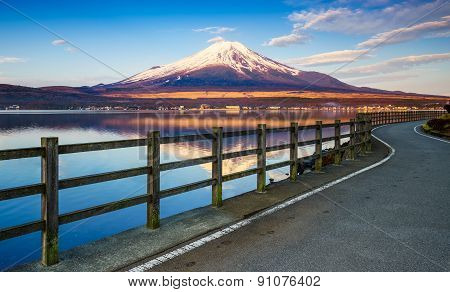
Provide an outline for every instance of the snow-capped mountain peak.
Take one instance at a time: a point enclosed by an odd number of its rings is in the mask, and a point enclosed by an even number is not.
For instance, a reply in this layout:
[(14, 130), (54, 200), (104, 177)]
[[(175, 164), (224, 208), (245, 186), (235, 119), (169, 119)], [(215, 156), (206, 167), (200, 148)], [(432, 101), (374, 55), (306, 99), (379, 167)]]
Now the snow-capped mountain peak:
[(179, 80), (189, 75), (189, 73), (206, 68), (217, 67), (226, 67), (233, 70), (237, 73), (244, 76), (254, 73), (263, 74), (270, 72), (274, 72), (296, 76), (300, 74), (300, 71), (282, 64), (260, 55), (238, 42), (225, 41), (221, 41), (213, 44), (207, 48), (193, 55), (167, 65), (161, 66), (156, 66), (141, 73), (135, 75), (118, 83), (121, 84), (126, 84), (138, 82), (157, 80), (176, 75), (176, 78)]
[(336, 90), (359, 91), (356, 87), (346, 84), (328, 75), (316, 72), (301, 71), (282, 64), (259, 54), (249, 49), (239, 42), (219, 41), (197, 53), (173, 63), (161, 66), (156, 66), (119, 82), (103, 86), (101, 90), (112, 92), (117, 89), (121, 92), (132, 92), (141, 93), (161, 91), (161, 92), (207, 90), (217, 90), (221, 91), (234, 90), (302, 90), (306, 89), (313, 90)]

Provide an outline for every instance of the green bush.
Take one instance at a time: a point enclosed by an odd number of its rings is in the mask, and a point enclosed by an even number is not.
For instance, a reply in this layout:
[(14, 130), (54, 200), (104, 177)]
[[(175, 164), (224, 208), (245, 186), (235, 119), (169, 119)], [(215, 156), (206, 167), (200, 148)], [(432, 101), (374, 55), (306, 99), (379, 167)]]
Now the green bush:
[(446, 113), (438, 118), (429, 120), (424, 126), (425, 131), (426, 130), (430, 130), (443, 131), (449, 128), (450, 128), (450, 114), (448, 113)]

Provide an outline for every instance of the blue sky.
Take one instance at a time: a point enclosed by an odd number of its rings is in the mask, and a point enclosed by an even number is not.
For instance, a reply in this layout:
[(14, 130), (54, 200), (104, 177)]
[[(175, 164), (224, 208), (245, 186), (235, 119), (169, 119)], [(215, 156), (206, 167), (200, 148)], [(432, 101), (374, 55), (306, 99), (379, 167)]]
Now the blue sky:
[(348, 0), (328, 1), (271, 0), (259, 1), (71, 1), (24, 1), (0, 0), (0, 83), (5, 83), (31, 86), (68, 85), (75, 86), (114, 82), (154, 66), (172, 62), (196, 52), (208, 46), (207, 40), (217, 37), (241, 42), (256, 52), (299, 69), (327, 73), (351, 84), (393, 90), (450, 95), (450, 5), (448, 1), (399, 1), (379, 0), (357, 1)]

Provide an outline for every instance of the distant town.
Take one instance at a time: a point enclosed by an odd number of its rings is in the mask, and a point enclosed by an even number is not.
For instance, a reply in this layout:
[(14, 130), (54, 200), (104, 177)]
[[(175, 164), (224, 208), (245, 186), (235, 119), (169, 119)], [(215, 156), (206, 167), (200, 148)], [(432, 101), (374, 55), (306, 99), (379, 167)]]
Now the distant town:
[[(160, 106), (156, 108), (147, 108), (136, 106), (86, 106), (74, 107), (70, 106), (64, 110), (85, 111), (144, 111), (148, 110), (167, 111), (207, 110), (220, 110), (235, 111), (258, 110), (297, 110), (308, 111), (312, 110), (331, 111), (351, 111), (366, 112), (389, 111), (425, 110), (442, 110), (442, 105), (430, 105), (418, 107), (419, 106), (400, 106), (396, 105), (374, 106), (313, 106), (303, 107), (281, 106), (269, 106), (265, 107), (261, 106), (254, 107), (248, 106), (231, 105), (223, 107), (218, 107), (207, 104), (203, 104), (198, 107), (187, 107), (182, 105), (178, 106)], [(4, 107), (3, 111), (14, 111), (21, 110), (20, 105), (12, 105)]]

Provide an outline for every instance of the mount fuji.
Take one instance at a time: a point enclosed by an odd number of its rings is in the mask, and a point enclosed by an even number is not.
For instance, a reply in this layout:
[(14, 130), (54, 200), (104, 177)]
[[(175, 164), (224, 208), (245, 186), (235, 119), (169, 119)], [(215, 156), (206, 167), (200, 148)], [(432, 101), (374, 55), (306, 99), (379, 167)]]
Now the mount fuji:
[(133, 93), (185, 91), (204, 90), (217, 90), (221, 91), (234, 90), (305, 90), (367, 92), (375, 92), (379, 90), (355, 87), (342, 82), (328, 75), (316, 72), (308, 72), (295, 69), (265, 57), (249, 49), (239, 42), (220, 41), (193, 55), (167, 65), (157, 66), (113, 84), (95, 86), (93, 90), (107, 92), (126, 92)]
[[(174, 105), (172, 99), (177, 99), (176, 104), (195, 108), (203, 104), (221, 107), (231, 104), (244, 104), (256, 107), (262, 107), (272, 104), (279, 105), (281, 96), (284, 103), (294, 106), (301, 104), (313, 105), (326, 103), (354, 105), (383, 104), (389, 105), (395, 103), (405, 105), (429, 104), (433, 96), (352, 86), (325, 74), (298, 70), (265, 57), (249, 49), (239, 42), (222, 41), (213, 44), (207, 48), (193, 55), (167, 65), (153, 67), (145, 71), (115, 83), (81, 87), (53, 86), (37, 88), (4, 84), (0, 84), (0, 108), (15, 105), (25, 109), (59, 109), (76, 108), (82, 106), (126, 106), (146, 108), (153, 108), (164, 105), (169, 106)], [(446, 101), (438, 96), (435, 102), (441, 103)]]

